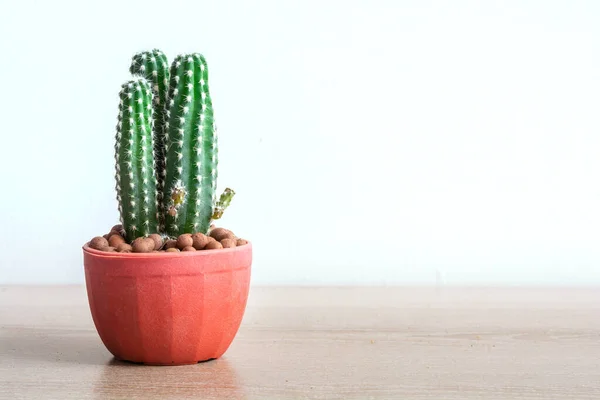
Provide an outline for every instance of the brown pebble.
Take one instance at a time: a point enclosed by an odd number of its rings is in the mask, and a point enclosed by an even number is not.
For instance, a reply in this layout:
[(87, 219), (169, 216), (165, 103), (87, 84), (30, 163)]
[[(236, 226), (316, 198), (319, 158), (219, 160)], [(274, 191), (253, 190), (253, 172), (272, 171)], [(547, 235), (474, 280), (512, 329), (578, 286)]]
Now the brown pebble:
[(222, 240), (220, 242), (223, 248), (231, 248), (236, 247), (236, 240), (230, 238), (226, 238)]
[(122, 251), (120, 252), (122, 253), (132, 253), (132, 250), (124, 250)]
[(210, 241), (205, 247), (204, 250), (222, 249), (223, 247), (223, 245), (219, 242), (215, 240), (214, 241)]
[(108, 241), (109, 245), (113, 247), (117, 247), (119, 244), (124, 243), (125, 243), (125, 240), (121, 235), (117, 234), (113, 234), (109, 237)]
[(238, 246), (242, 246), (248, 243), (248, 241), (244, 239), (238, 238), (240, 239), (237, 239), (236, 245)]
[(95, 249), (99, 250), (103, 250), (107, 247), (109, 246), (108, 242), (104, 237), (98, 236), (92, 239), (89, 244), (89, 247)]
[(107, 234), (103, 235), (104, 238), (108, 240), (110, 236), (110, 234)]
[(153, 250), (152, 253), (161, 253), (161, 251), (159, 250)]
[(118, 225), (114, 225), (111, 229), (111, 231), (120, 232), (118, 233), (122, 232), (123, 228), (122, 224), (116, 224)]
[(212, 230), (210, 234), (210, 236), (214, 238), (218, 241), (220, 241), (226, 238), (234, 239), (235, 235), (230, 231), (224, 228), (217, 228), (213, 230)]
[(202, 233), (196, 233), (192, 235), (193, 244), (191, 245), (197, 250), (202, 250), (206, 245), (209, 241), (208, 237)]
[(114, 235), (123, 237), (124, 239), (124, 237), (120, 232), (114, 231), (111, 230), (107, 235), (108, 235), (108, 238), (107, 239)]
[(116, 251), (115, 247), (111, 246), (107, 247), (104, 250), (104, 251), (109, 252), (114, 252)]
[(167, 240), (165, 243), (164, 248), (165, 250), (171, 248), (176, 248), (176, 240)]
[(180, 250), (174, 247), (173, 247), (166, 249), (166, 252), (180, 252)]
[(147, 244), (149, 251), (151, 251), (155, 250), (155, 244), (156, 244), (154, 240), (153, 239), (149, 237), (146, 237), (144, 238)]
[(155, 245), (153, 240), (145, 237), (140, 237), (136, 239), (135, 239), (132, 244), (132, 249), (134, 253), (145, 253), (150, 252), (154, 249), (154, 245)]
[(154, 250), (158, 250), (162, 247), (163, 243), (163, 241), (162, 237), (158, 234), (154, 233), (156, 234), (151, 234), (147, 237), (153, 240), (155, 244), (154, 249)]
[(181, 234), (177, 239), (177, 249), (178, 247), (181, 251), (182, 250), (186, 247), (191, 246), (193, 246), (193, 242), (192, 235), (188, 233), (186, 234)]
[(132, 246), (124, 242), (116, 246), (116, 251), (121, 252), (127, 252), (125, 251), (131, 252), (132, 250)]
[(189, 251), (196, 251), (196, 249), (192, 246), (186, 246), (182, 251), (186, 252)]
[(109, 237), (116, 234), (116, 235), (123, 236), (123, 235), (122, 231), (120, 231), (112, 230), (108, 233)]

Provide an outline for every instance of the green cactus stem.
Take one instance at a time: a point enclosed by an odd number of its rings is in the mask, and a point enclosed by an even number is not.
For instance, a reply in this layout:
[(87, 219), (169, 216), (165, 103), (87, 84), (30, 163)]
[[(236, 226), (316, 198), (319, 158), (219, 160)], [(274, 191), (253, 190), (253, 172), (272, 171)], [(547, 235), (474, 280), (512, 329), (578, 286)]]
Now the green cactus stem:
[[(157, 49), (150, 51), (139, 52), (132, 57), (130, 71), (133, 75), (137, 75), (145, 77), (152, 84), (153, 98), (154, 124), (153, 132), (154, 140), (154, 157), (156, 164), (157, 192), (157, 196), (159, 203), (159, 209), (163, 198), (164, 181), (166, 172), (165, 167), (165, 129), (166, 107), (170, 74), (168, 60), (164, 53)], [(161, 230), (164, 230), (164, 210), (159, 210), (159, 223)]]
[(220, 219), (223, 215), (224, 211), (227, 209), (231, 202), (231, 201), (235, 195), (235, 191), (229, 188), (226, 188), (219, 198), (219, 200), (215, 206), (212, 217), (213, 220)]
[(217, 138), (212, 105), (208, 84), (208, 70), (206, 60), (201, 54), (193, 53), (178, 56), (172, 63), (167, 109), (166, 133), (165, 133), (167, 153), (165, 158), (166, 170), (163, 204), (165, 211), (166, 233), (171, 236), (195, 232), (207, 232), (211, 221), (216, 194), (217, 168)]
[(155, 168), (153, 152), (154, 145), (152, 132), (153, 118), (152, 102), (153, 96), (150, 84), (145, 78), (139, 77), (123, 84), (120, 93), (120, 103), (115, 148), (117, 197), (121, 219), (126, 235), (126, 239), (130, 242), (137, 237), (158, 232), (158, 224)]

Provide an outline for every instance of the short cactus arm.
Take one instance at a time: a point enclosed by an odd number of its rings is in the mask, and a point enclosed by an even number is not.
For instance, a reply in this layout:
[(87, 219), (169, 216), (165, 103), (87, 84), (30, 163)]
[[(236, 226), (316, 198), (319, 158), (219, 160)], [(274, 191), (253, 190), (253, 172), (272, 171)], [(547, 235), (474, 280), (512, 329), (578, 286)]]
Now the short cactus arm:
[(213, 213), (212, 218), (213, 220), (220, 219), (223, 215), (224, 211), (227, 209), (231, 202), (231, 201), (235, 195), (235, 191), (227, 187), (221, 195), (219, 200), (216, 204)]
[(149, 84), (145, 78), (139, 78), (124, 83), (120, 93), (119, 122), (117, 128), (115, 150), (116, 168), (117, 198), (119, 202), (119, 209), (127, 240), (131, 241), (137, 237), (158, 232), (157, 210), (156, 183), (154, 171), (153, 138), (152, 131), (152, 92)]
[[(134, 75), (144, 76), (152, 85), (153, 97), (154, 123), (153, 131), (154, 141), (154, 156), (156, 164), (155, 170), (157, 181), (157, 198), (162, 203), (165, 173), (165, 132), (166, 106), (170, 74), (168, 61), (166, 55), (158, 49), (154, 49), (151, 51), (146, 51), (135, 54), (132, 59), (130, 67), (130, 72)], [(159, 222), (162, 231), (164, 227), (163, 213), (159, 213)]]
[(217, 176), (217, 141), (212, 104), (208, 86), (208, 71), (205, 58), (197, 53), (178, 56), (172, 64), (167, 110), (168, 118), (166, 136), (167, 140), (166, 175), (163, 204), (166, 211), (166, 232), (172, 236), (193, 232), (207, 232), (212, 218)]

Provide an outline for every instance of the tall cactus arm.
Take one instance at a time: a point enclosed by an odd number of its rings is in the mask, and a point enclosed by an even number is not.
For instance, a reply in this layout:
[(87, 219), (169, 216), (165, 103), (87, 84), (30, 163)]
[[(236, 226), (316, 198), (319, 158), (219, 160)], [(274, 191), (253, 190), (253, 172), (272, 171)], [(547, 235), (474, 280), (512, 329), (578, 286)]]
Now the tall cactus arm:
[(156, 185), (156, 178), (154, 172), (153, 137), (152, 132), (153, 118), (152, 101), (153, 97), (150, 83), (144, 78), (140, 77), (123, 84), (120, 93), (119, 120), (117, 127), (115, 148), (116, 170), (116, 187), (122, 224), (126, 233), (126, 240), (131, 241), (137, 237), (158, 232)]
[(172, 63), (167, 109), (166, 136), (167, 149), (166, 158), (166, 174), (163, 203), (165, 211), (166, 231), (170, 236), (194, 232), (207, 232), (212, 218), (217, 178), (217, 140), (212, 103), (208, 85), (208, 70), (205, 58), (199, 53), (179, 55)]
[[(154, 156), (156, 164), (157, 192), (157, 196), (160, 204), (162, 204), (164, 184), (164, 179), (166, 174), (165, 165), (165, 129), (166, 107), (170, 74), (168, 61), (166, 55), (161, 51), (156, 48), (151, 51), (146, 51), (135, 54), (132, 58), (130, 68), (130, 72), (134, 75), (144, 76), (152, 85), (153, 99), (154, 123), (153, 133), (154, 139)], [(161, 230), (164, 230), (164, 210), (159, 210), (159, 223)]]

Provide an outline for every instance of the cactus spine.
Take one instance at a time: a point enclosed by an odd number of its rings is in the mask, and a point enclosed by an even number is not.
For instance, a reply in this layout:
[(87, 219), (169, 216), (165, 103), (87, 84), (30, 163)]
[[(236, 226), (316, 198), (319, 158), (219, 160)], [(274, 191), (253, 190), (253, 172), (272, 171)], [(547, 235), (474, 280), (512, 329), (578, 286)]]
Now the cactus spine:
[(127, 240), (130, 241), (137, 237), (150, 234), (158, 231), (156, 185), (152, 130), (153, 118), (152, 101), (153, 97), (151, 87), (145, 78), (140, 77), (123, 84), (120, 93), (119, 115), (117, 128), (115, 149), (116, 169), (116, 187), (120, 213)]
[(144, 77), (152, 84), (153, 100), (154, 122), (153, 134), (154, 138), (154, 155), (156, 166), (157, 192), (157, 196), (159, 203), (159, 221), (160, 229), (164, 231), (164, 210), (160, 209), (163, 199), (163, 193), (165, 173), (165, 126), (166, 106), (170, 74), (168, 60), (164, 53), (157, 49), (150, 51), (145, 51), (135, 54), (132, 58), (130, 69), (130, 73)]
[(166, 153), (165, 162), (166, 168), (163, 205), (165, 211), (166, 233), (172, 237), (183, 233), (200, 232), (207, 232), (212, 218), (217, 176), (217, 139), (212, 104), (208, 86), (208, 72), (206, 60), (200, 53), (179, 55), (172, 63), (165, 125)]

